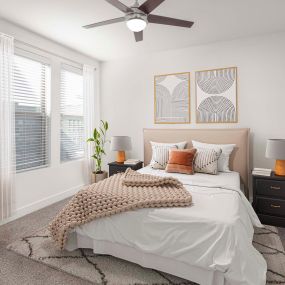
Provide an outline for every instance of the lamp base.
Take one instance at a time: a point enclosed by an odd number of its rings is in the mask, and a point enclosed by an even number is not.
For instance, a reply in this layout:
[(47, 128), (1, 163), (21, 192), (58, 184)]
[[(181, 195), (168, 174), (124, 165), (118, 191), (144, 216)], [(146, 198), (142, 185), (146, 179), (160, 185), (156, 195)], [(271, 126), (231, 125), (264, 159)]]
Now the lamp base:
[(276, 160), (275, 169), (275, 175), (280, 176), (285, 176), (285, 160)]
[(118, 151), (117, 154), (116, 158), (116, 162), (121, 163), (122, 163), (126, 160), (125, 157), (125, 151)]

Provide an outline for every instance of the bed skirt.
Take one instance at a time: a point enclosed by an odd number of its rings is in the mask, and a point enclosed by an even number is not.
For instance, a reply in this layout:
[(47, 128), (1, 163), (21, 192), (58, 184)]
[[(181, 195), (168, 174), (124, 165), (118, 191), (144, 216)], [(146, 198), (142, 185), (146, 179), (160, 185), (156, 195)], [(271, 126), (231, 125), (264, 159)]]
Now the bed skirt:
[(97, 254), (104, 254), (109, 255), (129, 261), (140, 265), (146, 268), (150, 268), (174, 275), (197, 283), (201, 285), (225, 285), (223, 272), (217, 271), (210, 271), (181, 262), (149, 253), (142, 252), (134, 248), (122, 244), (99, 240), (95, 240), (89, 237), (81, 235), (75, 232), (69, 234), (65, 249), (69, 251), (72, 251), (78, 248), (88, 248), (93, 249), (93, 252)]

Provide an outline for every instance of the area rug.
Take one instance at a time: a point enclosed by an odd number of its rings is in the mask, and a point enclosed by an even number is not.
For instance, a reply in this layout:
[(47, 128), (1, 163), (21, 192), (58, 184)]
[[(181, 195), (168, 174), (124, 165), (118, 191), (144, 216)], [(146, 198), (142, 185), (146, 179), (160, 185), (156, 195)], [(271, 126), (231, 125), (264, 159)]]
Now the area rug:
[[(24, 237), (14, 242), (7, 248), (19, 254), (45, 264), (58, 270), (66, 272), (82, 279), (87, 280), (94, 284), (113, 285), (195, 285), (195, 283), (164, 273), (155, 270), (144, 268), (136, 264), (106, 255), (95, 255), (92, 250), (84, 249), (79, 249), (72, 252), (56, 250), (52, 241), (46, 229), (44, 229), (33, 234)], [(256, 229), (253, 244), (266, 260), (268, 265), (267, 280), (267, 284), (285, 284), (285, 252), (276, 227), (267, 226), (263, 229)]]

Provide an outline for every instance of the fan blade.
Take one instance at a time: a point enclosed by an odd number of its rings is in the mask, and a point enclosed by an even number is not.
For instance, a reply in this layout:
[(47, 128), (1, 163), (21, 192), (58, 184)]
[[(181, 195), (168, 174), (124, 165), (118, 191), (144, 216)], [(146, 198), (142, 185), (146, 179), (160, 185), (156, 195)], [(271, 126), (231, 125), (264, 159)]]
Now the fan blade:
[(143, 39), (143, 31), (139, 32), (134, 32), (136, 42), (142, 41)]
[(132, 9), (131, 9), (119, 1), (117, 0), (104, 0), (106, 1), (121, 11), (125, 13), (132, 12)]
[(167, 25), (176, 26), (182, 27), (189, 28), (194, 24), (194, 22), (183, 20), (167, 17), (155, 15), (150, 14), (152, 15), (148, 15), (148, 22), (151, 23)]
[(142, 5), (138, 8), (142, 11), (147, 14), (151, 13), (154, 9), (156, 9), (159, 5), (165, 1), (166, 0), (148, 0), (142, 4)]
[(119, 17), (121, 18), (117, 18), (113, 19), (100, 22), (87, 25), (83, 26), (83, 28), (89, 29), (91, 28), (107, 25), (116, 23), (125, 21), (125, 17)]

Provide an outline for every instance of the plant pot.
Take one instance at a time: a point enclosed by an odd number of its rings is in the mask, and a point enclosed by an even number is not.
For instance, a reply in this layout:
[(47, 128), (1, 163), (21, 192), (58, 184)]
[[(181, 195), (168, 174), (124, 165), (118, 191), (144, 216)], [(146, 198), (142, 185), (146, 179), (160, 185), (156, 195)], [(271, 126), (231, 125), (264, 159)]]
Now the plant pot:
[(96, 183), (107, 178), (108, 177), (108, 173), (105, 171), (101, 172), (103, 173), (97, 173), (93, 172), (92, 174), (92, 178), (91, 180), (92, 184), (95, 183)]

